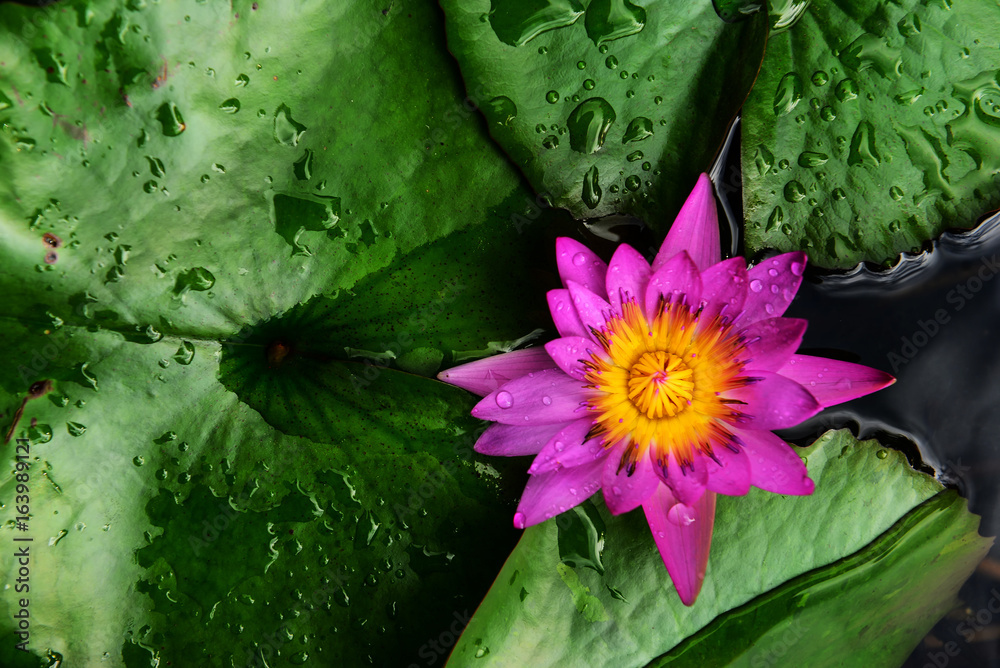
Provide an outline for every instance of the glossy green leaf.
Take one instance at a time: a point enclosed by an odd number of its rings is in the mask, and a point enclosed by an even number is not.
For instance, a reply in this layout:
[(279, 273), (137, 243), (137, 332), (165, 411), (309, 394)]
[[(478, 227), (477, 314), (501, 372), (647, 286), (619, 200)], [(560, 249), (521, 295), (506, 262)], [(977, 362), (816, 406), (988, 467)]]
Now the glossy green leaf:
[[(810, 497), (784, 497), (754, 489), (745, 497), (719, 497), (713, 545), (704, 586), (695, 605), (687, 609), (676, 595), (640, 511), (613, 518), (601, 507), (606, 526), (603, 575), (592, 569), (576, 568), (572, 578), (560, 559), (561, 527), (559, 517), (527, 530), (471, 622), (449, 661), (449, 666), (678, 665), (845, 665), (845, 656), (867, 665), (897, 665), (943, 613), (954, 605), (957, 590), (993, 542), (977, 535), (978, 518), (967, 511), (965, 501), (930, 477), (914, 471), (899, 452), (882, 449), (876, 441), (859, 442), (844, 430), (828, 433), (801, 453), (817, 488)], [(859, 637), (864, 639), (862, 654), (856, 654)]]
[[(26, 531), (17, 530), (16, 478), (0, 480), (4, 540), (30, 536), (30, 652), (15, 650), (17, 596), (0, 596), (0, 665), (38, 665), (46, 656), (69, 665), (398, 665), (418, 660), (466, 621), (517, 537), (510, 520), (524, 473), (471, 452), (480, 424), (467, 414), (475, 398), (429, 378), (441, 364), (514, 346), (549, 324), (542, 285), (554, 278), (551, 238), (569, 222), (537, 201), (493, 144), (465, 99), (433, 2), (400, 9), (365, 1), (335, 10), (325, 1), (298, 5), (294, 22), (281, 7), (266, 3), (192, 3), (75, 3), (39, 10), (3, 5), (0, 14), (0, 422), (28, 447), (30, 514)], [(10, 548), (0, 556), (0, 577), (13, 584), (20, 568)], [(46, 379), (53, 390), (26, 401), (30, 387)], [(9, 471), (17, 465), (14, 439), (5, 452)]]
[(971, 227), (980, 215), (1000, 206), (1000, 186), (994, 176), (1000, 167), (997, 148), (1000, 143), (1000, 24), (996, 19), (996, 4), (988, 0), (933, 2), (904, 1), (888, 3), (870, 1), (813, 3), (800, 17), (791, 2), (786, 8), (796, 26), (770, 38), (761, 74), (744, 109), (742, 153), (747, 246), (751, 249), (807, 250), (811, 261), (826, 267), (850, 268), (861, 261), (889, 264), (900, 252), (914, 250), (949, 227)]
[(701, 171), (707, 171), (754, 79), (763, 53), (767, 17), (762, 11), (746, 21), (727, 26), (708, 2), (682, 3), (665, 1), (634, 4), (626, 0), (594, 0), (588, 4), (569, 0), (513, 1), (509, 0), (444, 1), (449, 47), (458, 59), (470, 94), (486, 116), (490, 133), (528, 177), (533, 187), (578, 218), (591, 218), (618, 212), (632, 214), (663, 228), (676, 213)]

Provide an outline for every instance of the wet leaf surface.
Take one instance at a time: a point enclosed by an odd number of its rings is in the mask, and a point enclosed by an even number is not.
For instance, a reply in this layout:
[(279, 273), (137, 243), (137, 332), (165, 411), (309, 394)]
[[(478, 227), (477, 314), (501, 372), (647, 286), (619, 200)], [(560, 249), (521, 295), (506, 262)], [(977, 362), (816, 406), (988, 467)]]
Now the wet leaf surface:
[(747, 249), (807, 250), (811, 261), (825, 267), (851, 268), (861, 261), (892, 264), (901, 252), (918, 249), (949, 227), (972, 227), (981, 215), (1000, 206), (1000, 188), (994, 175), (999, 167), (996, 147), (1000, 141), (1000, 54), (995, 47), (1000, 35), (995, 3), (982, 0), (962, 2), (814, 3), (802, 12), (789, 5), (789, 18), (796, 16), (794, 27), (771, 36), (760, 76), (744, 109), (742, 152)]
[(753, 81), (763, 53), (767, 16), (762, 12), (732, 26), (721, 21), (711, 3), (650, 2), (640, 6), (626, 0), (599, 0), (586, 6), (573, 0), (526, 2), (444, 1), (449, 47), (459, 61), (469, 93), (485, 116), (492, 136), (526, 175), (534, 189), (579, 218), (592, 218), (619, 212), (639, 216), (656, 229), (665, 230), (701, 172), (707, 171)]

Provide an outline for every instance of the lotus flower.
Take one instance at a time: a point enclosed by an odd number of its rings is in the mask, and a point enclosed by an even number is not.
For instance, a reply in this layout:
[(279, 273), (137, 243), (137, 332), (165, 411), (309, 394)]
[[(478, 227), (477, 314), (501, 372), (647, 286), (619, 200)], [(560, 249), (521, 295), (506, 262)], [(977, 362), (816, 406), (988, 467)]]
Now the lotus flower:
[(609, 511), (618, 515), (642, 506), (660, 555), (683, 603), (693, 605), (705, 575), (714, 522), (716, 494), (745, 495), (752, 485), (778, 494), (807, 495), (815, 489), (802, 461), (789, 445), (770, 430), (794, 426), (825, 408), (875, 391), (895, 382), (890, 375), (861, 365), (797, 354), (807, 322), (782, 316), (800, 286), (807, 259), (803, 252), (785, 253), (747, 269), (744, 258), (721, 259), (717, 215), (709, 178), (702, 174), (651, 265), (633, 247), (620, 245), (607, 265), (578, 241), (561, 237), (556, 244), (558, 271), (565, 287), (547, 293), (551, 314), (560, 337), (543, 346), (510, 352), (443, 371), (438, 378), (483, 396), (471, 414), (494, 423), (475, 444), (477, 452), (501, 456), (536, 455), (513, 522), (518, 529), (534, 525), (577, 505), (601, 489)]

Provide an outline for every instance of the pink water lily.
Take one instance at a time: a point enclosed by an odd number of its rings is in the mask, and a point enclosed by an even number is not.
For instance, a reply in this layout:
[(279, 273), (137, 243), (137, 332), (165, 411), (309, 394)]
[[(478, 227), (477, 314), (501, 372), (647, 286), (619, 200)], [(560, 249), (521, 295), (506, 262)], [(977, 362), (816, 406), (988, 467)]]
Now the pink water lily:
[(798, 251), (768, 259), (748, 269), (742, 257), (721, 260), (717, 214), (709, 178), (702, 174), (651, 265), (632, 247), (621, 244), (607, 264), (579, 242), (564, 237), (556, 240), (557, 264), (564, 288), (548, 292), (548, 302), (559, 337), (544, 346), (502, 354), (443, 371), (438, 378), (485, 397), (472, 410), (474, 416), (495, 422), (476, 443), (477, 452), (501, 456), (536, 455), (513, 522), (518, 529), (534, 525), (577, 505), (601, 489), (609, 511), (618, 515), (642, 506), (656, 544), (682, 602), (693, 605), (705, 575), (714, 522), (716, 494), (745, 495), (752, 485), (778, 494), (809, 495), (815, 488), (799, 455), (771, 430), (794, 426), (825, 408), (875, 391), (895, 382), (890, 375), (861, 365), (797, 354), (807, 322), (782, 316), (801, 284), (807, 256)]

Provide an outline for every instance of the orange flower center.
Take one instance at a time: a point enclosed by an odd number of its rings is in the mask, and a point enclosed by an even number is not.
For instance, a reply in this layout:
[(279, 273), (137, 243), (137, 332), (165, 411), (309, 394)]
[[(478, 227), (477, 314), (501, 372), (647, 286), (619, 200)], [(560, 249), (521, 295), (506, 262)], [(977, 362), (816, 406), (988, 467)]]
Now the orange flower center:
[(650, 448), (653, 462), (664, 468), (671, 453), (682, 467), (691, 465), (696, 450), (712, 457), (713, 444), (733, 445), (735, 440), (727, 425), (741, 420), (742, 414), (733, 406), (742, 402), (725, 398), (725, 392), (748, 384), (748, 379), (741, 375), (746, 351), (743, 340), (727, 321), (717, 317), (708, 320), (682, 303), (660, 302), (651, 324), (633, 299), (623, 304), (621, 316), (615, 313), (595, 335), (602, 347), (601, 353), (594, 352), (586, 363), (588, 384), (598, 392), (588, 403), (591, 411), (596, 414), (593, 434), (602, 436), (606, 448), (622, 441), (628, 442), (620, 465), (633, 470), (637, 460)]

